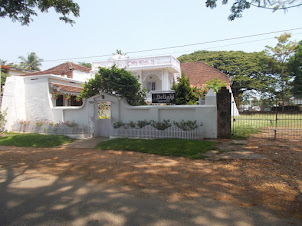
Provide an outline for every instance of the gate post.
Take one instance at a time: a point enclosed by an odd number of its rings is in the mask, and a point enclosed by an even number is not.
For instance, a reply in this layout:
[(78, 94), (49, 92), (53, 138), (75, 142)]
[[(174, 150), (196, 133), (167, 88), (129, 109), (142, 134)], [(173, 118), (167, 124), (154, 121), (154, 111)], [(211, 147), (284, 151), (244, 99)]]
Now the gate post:
[(227, 139), (231, 138), (231, 94), (227, 88), (226, 87), (222, 87), (216, 95), (217, 111), (217, 138), (227, 138)]
[(95, 101), (93, 100), (88, 100), (88, 120), (90, 132), (90, 137), (94, 137), (95, 135), (95, 109), (94, 104), (95, 106)]

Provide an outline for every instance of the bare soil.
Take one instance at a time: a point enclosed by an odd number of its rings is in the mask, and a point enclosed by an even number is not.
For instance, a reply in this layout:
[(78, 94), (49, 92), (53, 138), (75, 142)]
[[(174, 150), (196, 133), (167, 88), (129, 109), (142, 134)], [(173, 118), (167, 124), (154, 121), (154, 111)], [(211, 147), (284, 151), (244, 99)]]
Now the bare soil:
[(302, 219), (302, 143), (298, 140), (285, 139), (276, 141), (262, 138), (257, 135), (246, 141), (220, 140), (218, 144), (219, 149), (215, 155), (245, 150), (262, 156), (258, 158), (235, 159), (211, 158), (204, 160), (191, 160), (183, 158), (167, 157), (140, 153), (121, 151), (101, 151), (93, 149), (68, 148), (64, 147), (54, 148), (25, 148), (0, 146), (0, 168), (27, 170), (34, 169), (56, 175), (79, 178), (96, 183), (107, 183), (120, 185), (124, 191), (137, 195), (149, 197), (154, 195), (166, 200), (191, 199), (197, 197), (207, 197), (232, 202), (242, 206), (263, 206), (272, 210), (277, 214), (286, 217), (296, 217)]

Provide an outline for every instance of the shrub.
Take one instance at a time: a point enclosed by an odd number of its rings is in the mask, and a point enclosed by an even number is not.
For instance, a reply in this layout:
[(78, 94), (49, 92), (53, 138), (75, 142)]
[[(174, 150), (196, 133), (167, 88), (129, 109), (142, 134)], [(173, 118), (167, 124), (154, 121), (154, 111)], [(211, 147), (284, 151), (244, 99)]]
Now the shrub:
[(45, 124), (47, 124), (47, 121), (43, 120), (38, 120), (34, 122), (35, 125), (39, 127), (40, 127)]
[(113, 123), (113, 127), (116, 129), (121, 127), (125, 125), (124, 124), (122, 121), (118, 121)]
[(65, 121), (67, 122), (63, 122), (61, 123), (69, 127), (76, 127), (78, 124), (76, 122), (72, 121), (71, 122), (69, 121)]
[(5, 118), (7, 114), (5, 110), (4, 112), (0, 112), (0, 131), (3, 132), (4, 131), (4, 127), (6, 122), (6, 119)]
[(150, 124), (151, 123), (146, 120), (140, 120), (138, 121), (137, 121), (136, 125), (137, 123), (137, 127), (142, 128)]
[(26, 126), (30, 124), (32, 122), (28, 120), (29, 121), (23, 120), (19, 122), (21, 125)]
[(150, 125), (159, 130), (164, 130), (172, 126), (170, 122), (170, 120), (163, 120), (163, 122), (157, 122), (153, 120), (151, 120), (150, 123)]
[[(185, 131), (190, 131), (195, 129), (199, 127), (196, 120), (192, 121), (190, 120), (186, 121), (182, 120), (181, 122), (174, 122), (174, 125), (181, 129)], [(202, 122), (200, 125), (201, 126), (202, 126)]]

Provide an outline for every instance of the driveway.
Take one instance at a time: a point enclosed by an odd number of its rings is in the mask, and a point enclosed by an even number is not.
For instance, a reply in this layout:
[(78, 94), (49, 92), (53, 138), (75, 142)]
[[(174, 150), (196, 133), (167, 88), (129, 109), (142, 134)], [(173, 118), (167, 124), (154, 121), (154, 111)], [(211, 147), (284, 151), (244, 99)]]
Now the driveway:
[(0, 225), (294, 225), (298, 225), (300, 221), (293, 219), (281, 219), (266, 209), (259, 207), (244, 207), (231, 203), (203, 197), (194, 199), (177, 200), (164, 200), (154, 196), (145, 197), (130, 194), (123, 188), (109, 183), (97, 184), (77, 179), (60, 177), (30, 169), (26, 169), (22, 167), (17, 169), (7, 168), (0, 170)]
[[(56, 148), (24, 148), (0, 146), (0, 225), (52, 225), (56, 224), (95, 225), (231, 225), (301, 225), (302, 162), (301, 142), (269, 141), (251, 140), (243, 146), (233, 144), (238, 150), (244, 148), (266, 157), (262, 159), (229, 159), (216, 161), (212, 160), (191, 160), (182, 158), (158, 156), (140, 153), (120, 151), (102, 151), (84, 148), (67, 148), (63, 146)], [(228, 147), (221, 142), (222, 147)]]

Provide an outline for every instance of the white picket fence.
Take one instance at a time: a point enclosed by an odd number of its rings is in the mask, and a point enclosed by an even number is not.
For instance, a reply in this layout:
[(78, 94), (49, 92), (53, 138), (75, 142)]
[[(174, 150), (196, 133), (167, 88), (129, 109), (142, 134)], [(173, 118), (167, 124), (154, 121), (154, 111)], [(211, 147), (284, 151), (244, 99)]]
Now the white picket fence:
[(185, 131), (175, 126), (174, 125), (164, 130), (159, 130), (150, 125), (148, 125), (142, 128), (121, 128), (123, 127), (117, 128), (113, 128), (111, 137), (116, 138), (128, 137), (135, 138), (139, 138), (160, 139), (173, 138), (184, 139), (203, 139), (204, 137), (204, 132), (201, 126), (193, 130), (189, 131)]

